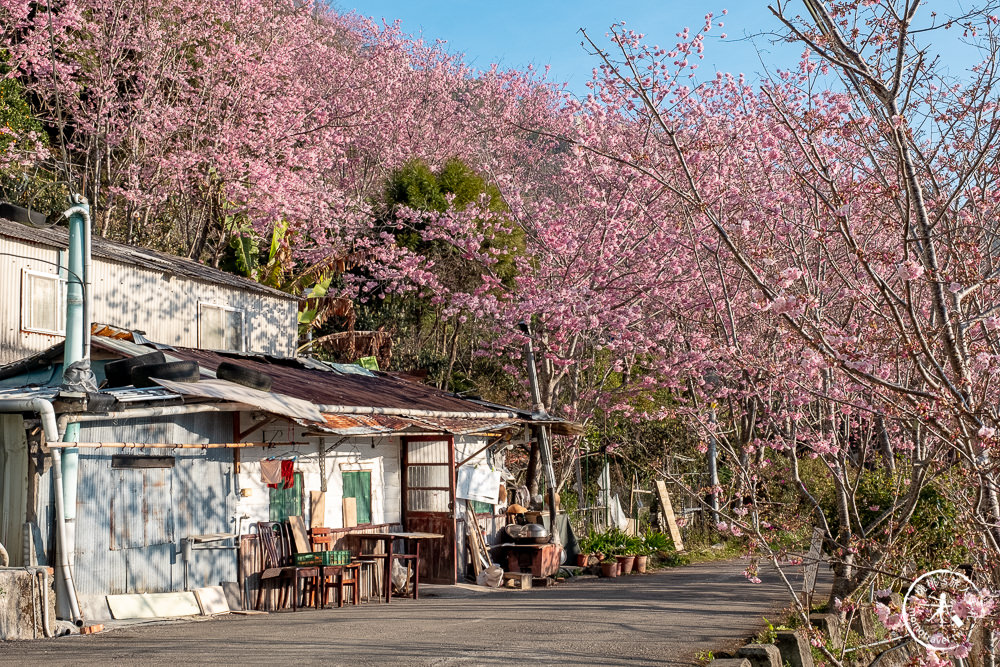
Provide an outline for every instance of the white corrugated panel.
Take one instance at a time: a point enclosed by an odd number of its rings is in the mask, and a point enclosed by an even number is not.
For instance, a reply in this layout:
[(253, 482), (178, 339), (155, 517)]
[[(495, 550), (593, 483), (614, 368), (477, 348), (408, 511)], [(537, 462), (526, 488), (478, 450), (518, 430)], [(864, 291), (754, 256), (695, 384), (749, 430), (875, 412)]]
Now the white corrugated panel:
[(22, 285), (27, 271), (48, 274), (58, 274), (59, 251), (53, 248), (42, 247), (0, 236), (0, 301), (4, 306), (0, 311), (0, 363), (8, 363), (45, 349), (62, 339), (61, 335), (23, 331), (21, 319), (22, 301)]
[[(189, 347), (201, 347), (198, 334), (199, 302), (234, 309), (243, 312), (246, 351), (287, 357), (294, 356), (297, 305), (294, 301), (168, 274), (97, 258), (93, 262), (93, 321), (145, 332), (154, 342)], [(22, 286), (26, 270), (57, 275), (61, 251), (0, 235), (0, 302), (5, 305), (0, 314), (0, 364), (11, 362), (47, 348), (62, 339), (62, 335), (24, 331), (22, 327)]]
[(99, 296), (94, 308), (94, 321), (125, 328), (145, 331), (148, 338), (157, 342), (187, 347), (201, 347), (198, 334), (199, 303), (232, 308), (244, 313), (247, 351), (282, 356), (294, 356), (297, 305), (293, 302), (220, 285), (209, 284), (107, 261), (95, 261), (94, 292)]

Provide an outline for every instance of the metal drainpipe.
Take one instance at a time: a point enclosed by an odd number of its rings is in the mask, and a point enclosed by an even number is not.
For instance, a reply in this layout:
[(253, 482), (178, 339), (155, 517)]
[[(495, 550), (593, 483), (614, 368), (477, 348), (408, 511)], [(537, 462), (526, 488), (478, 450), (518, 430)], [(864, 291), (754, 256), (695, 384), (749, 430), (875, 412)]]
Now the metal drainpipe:
[[(63, 216), (69, 218), (72, 232), (74, 217), (78, 217), (82, 224), (83, 245), (82, 250), (82, 274), (78, 274), (83, 277), (83, 337), (82, 358), (89, 359), (91, 343), (92, 309), (92, 228), (89, 205), (86, 199), (82, 195), (76, 194), (73, 201), (76, 205), (64, 212)], [(67, 321), (67, 332), (70, 325)]]
[[(59, 448), (52, 448), (51, 453), (53, 460), (52, 468), (55, 503), (55, 515), (57, 527), (57, 543), (58, 559), (57, 566), (66, 588), (68, 605), (70, 609), (73, 622), (78, 626), (82, 626), (84, 621), (80, 609), (67, 551), (68, 546), (63, 506), (62, 453)], [(60, 440), (58, 428), (53, 407), (49, 401), (39, 398), (31, 399), (0, 399), (0, 412), (34, 412), (40, 415), (45, 440), (55, 442)]]
[[(64, 374), (71, 363), (90, 358), (90, 319), (90, 252), (91, 236), (89, 206), (86, 199), (79, 195), (74, 195), (74, 206), (62, 214), (69, 219), (69, 247), (66, 306), (66, 337), (64, 347)], [(74, 557), (79, 449), (67, 448), (62, 454), (60, 474), (63, 482), (63, 496), (62, 501), (65, 522), (66, 550), (71, 565)], [(79, 440), (79, 425), (72, 424), (65, 430), (64, 441), (74, 442)]]

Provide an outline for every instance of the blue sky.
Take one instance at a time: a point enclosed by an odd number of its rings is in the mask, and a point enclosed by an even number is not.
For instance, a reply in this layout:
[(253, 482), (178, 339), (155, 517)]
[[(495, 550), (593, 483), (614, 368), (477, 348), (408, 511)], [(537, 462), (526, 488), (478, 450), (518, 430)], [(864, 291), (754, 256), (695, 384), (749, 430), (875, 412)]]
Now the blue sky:
[[(717, 4), (712, 0), (633, 0), (614, 2), (595, 0), (509, 0), (502, 2), (439, 0), (334, 0), (334, 7), (341, 12), (353, 11), (376, 19), (401, 20), (404, 31), (429, 40), (444, 39), (450, 52), (465, 54), (467, 63), (482, 70), (495, 62), (514, 68), (551, 65), (550, 80), (567, 82), (571, 90), (581, 96), (597, 60), (584, 52), (578, 28), (585, 27), (592, 36), (601, 39), (611, 24), (625, 19), (628, 26), (646, 34), (653, 43), (671, 47), (676, 41), (675, 33), (688, 26), (694, 31), (703, 25), (705, 14), (710, 11), (726, 24), (724, 28), (713, 28), (700, 69), (702, 77), (717, 70), (747, 74), (751, 79), (768, 69), (793, 67), (803, 47), (775, 42), (773, 34), (781, 27), (767, 9), (767, 0), (730, 0)], [(934, 10), (972, 4), (967, 0), (933, 0)], [(943, 48), (945, 57), (970, 63), (971, 57), (957, 58), (955, 45)], [(723, 8), (728, 9), (728, 16), (720, 16)], [(936, 41), (945, 35), (935, 33)], [(718, 38), (723, 31), (727, 39)]]
[[(753, 74), (763, 71), (761, 57), (772, 66), (776, 63), (792, 65), (801, 49), (782, 44), (772, 45), (767, 37), (747, 38), (778, 27), (762, 1), (738, 0), (716, 5), (696, 0), (681, 2), (674, 0), (613, 2), (589, 0), (570, 2), (548, 0), (493, 2), (366, 0), (339, 0), (334, 6), (340, 11), (352, 11), (378, 19), (400, 19), (405, 32), (422, 36), (427, 40), (444, 39), (450, 52), (464, 53), (469, 64), (482, 70), (494, 62), (510, 67), (551, 65), (550, 79), (568, 82), (575, 93), (586, 94), (585, 84), (597, 62), (580, 45), (579, 28), (586, 28), (594, 38), (601, 38), (613, 22), (625, 20), (628, 26), (646, 34), (652, 41), (670, 47), (676, 42), (675, 33), (686, 27), (696, 30), (703, 26), (705, 13), (711, 11), (726, 24), (724, 28), (713, 28), (701, 66), (702, 72), (727, 71)], [(727, 16), (721, 17), (722, 8), (730, 10)], [(724, 41), (717, 36), (724, 32), (728, 35)]]

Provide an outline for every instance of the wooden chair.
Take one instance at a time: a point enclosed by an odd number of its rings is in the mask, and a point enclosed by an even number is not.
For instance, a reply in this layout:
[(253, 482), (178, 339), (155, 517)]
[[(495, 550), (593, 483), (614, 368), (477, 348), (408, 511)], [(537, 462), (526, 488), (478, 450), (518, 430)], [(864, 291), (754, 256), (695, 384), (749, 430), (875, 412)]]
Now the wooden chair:
[[(391, 598), (392, 592), (391, 561), (399, 561), (407, 568), (407, 582), (411, 580), (410, 570), (413, 566), (413, 590), (412, 595), (414, 599), (418, 599), (420, 550), (419, 542), (415, 543), (415, 553), (400, 552), (390, 547), (391, 560), (388, 564), (381, 566), (389, 572), (384, 576), (383, 589), (379, 597), (384, 596), (387, 603)], [(360, 554), (359, 560), (372, 560), (385, 564), (386, 560), (390, 558), (390, 553), (369, 552)], [(409, 582), (404, 594), (409, 595)]]
[(286, 603), (286, 592), (285, 583), (292, 583), (292, 610), (298, 610), (299, 582), (304, 580), (319, 585), (320, 568), (316, 566), (296, 566), (293, 559), (294, 549), (294, 541), (286, 524), (274, 522), (257, 522), (257, 529), (262, 553), (261, 578), (255, 609), (260, 610), (265, 584), (270, 579), (282, 587), (278, 606), (280, 610)]
[[(352, 563), (343, 565), (320, 566), (320, 576), (316, 586), (311, 587), (313, 595), (319, 598), (317, 607), (324, 608), (328, 601), (330, 590), (336, 587), (338, 598), (338, 607), (342, 607), (344, 603), (346, 588), (351, 586), (354, 605), (360, 604), (360, 579), (359, 575), (360, 565)], [(320, 551), (331, 550), (334, 542), (332, 529), (323, 527), (313, 527), (309, 532), (310, 540), (314, 551)]]

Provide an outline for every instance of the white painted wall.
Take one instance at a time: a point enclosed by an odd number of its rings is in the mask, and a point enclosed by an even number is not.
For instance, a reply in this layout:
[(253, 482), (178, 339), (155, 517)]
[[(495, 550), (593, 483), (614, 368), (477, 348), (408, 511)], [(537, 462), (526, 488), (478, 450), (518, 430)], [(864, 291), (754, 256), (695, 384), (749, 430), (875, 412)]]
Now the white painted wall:
[[(343, 483), (341, 473), (346, 470), (370, 470), (372, 487), (372, 523), (398, 523), (401, 518), (401, 481), (398, 438), (374, 438), (306, 437), (301, 429), (284, 426), (272, 426), (251, 433), (244, 439), (253, 440), (302, 443), (269, 447), (248, 447), (240, 450), (239, 489), (250, 489), (250, 496), (238, 498), (237, 514), (247, 513), (251, 518), (243, 520), (245, 526), (258, 521), (267, 521), (269, 514), (269, 490), (260, 478), (260, 460), (271, 457), (295, 459), (295, 471), (303, 473), (304, 517), (309, 526), (314, 525), (309, 492), (323, 490), (324, 482), (326, 487), (325, 514), (321, 522), (314, 524), (332, 528), (343, 528)], [(242, 428), (250, 426), (248, 421)]]

